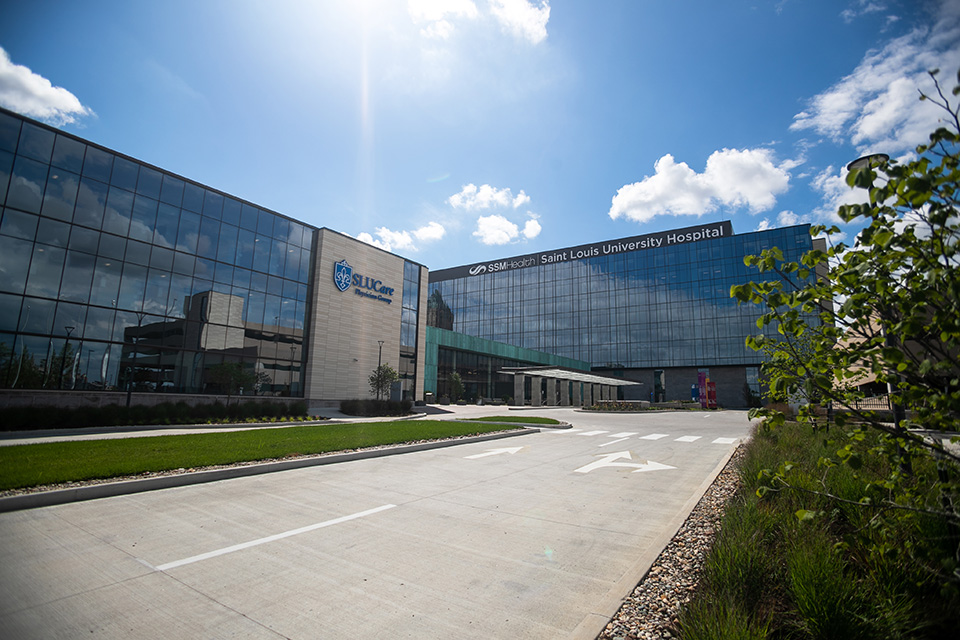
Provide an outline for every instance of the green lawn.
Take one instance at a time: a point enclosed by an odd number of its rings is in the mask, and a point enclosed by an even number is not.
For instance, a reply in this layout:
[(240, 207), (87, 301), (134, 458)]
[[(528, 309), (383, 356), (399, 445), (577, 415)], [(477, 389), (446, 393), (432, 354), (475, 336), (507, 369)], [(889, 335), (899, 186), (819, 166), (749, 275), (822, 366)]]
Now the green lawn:
[(528, 424), (560, 425), (561, 423), (555, 419), (531, 416), (494, 416), (490, 417), (467, 418), (468, 421)]
[(504, 429), (502, 425), (482, 425), (459, 422), (417, 420), (372, 423), (332, 424), (214, 433), (44, 443), (0, 447), (0, 490), (99, 478), (108, 478), (149, 472), (279, 458), (301, 454), (315, 454), (374, 446), (487, 433)]

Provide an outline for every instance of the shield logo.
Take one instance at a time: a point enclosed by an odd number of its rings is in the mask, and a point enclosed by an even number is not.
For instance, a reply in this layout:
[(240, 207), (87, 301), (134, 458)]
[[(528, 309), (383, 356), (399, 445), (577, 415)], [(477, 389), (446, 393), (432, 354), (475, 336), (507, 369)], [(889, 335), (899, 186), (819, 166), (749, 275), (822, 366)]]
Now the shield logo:
[(352, 268), (345, 260), (335, 263), (334, 281), (338, 289), (342, 292), (346, 291), (350, 286), (352, 275)]

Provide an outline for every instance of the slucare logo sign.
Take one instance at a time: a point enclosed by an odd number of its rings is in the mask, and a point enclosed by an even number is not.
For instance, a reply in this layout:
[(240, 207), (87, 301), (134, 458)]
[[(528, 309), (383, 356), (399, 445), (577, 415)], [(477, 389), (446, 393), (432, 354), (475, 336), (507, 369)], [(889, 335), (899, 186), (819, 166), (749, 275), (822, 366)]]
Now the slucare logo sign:
[(353, 272), (353, 268), (345, 260), (335, 263), (334, 276), (334, 283), (340, 292), (346, 292), (353, 284), (355, 293), (357, 295), (391, 304), (394, 294), (394, 288), (385, 286), (381, 280)]
[(472, 276), (488, 273), (524, 268), (639, 250), (652, 249), (698, 241), (726, 237), (733, 235), (731, 222), (727, 221), (712, 224), (650, 234), (617, 240), (573, 247), (564, 250), (523, 256), (446, 270), (432, 274), (453, 277), (461, 277), (468, 274)]

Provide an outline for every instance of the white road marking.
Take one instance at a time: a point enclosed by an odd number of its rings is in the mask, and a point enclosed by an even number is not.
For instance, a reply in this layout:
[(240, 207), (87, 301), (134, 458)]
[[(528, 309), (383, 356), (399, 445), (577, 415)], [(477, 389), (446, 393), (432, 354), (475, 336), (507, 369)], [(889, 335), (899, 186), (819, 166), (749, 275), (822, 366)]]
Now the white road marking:
[(602, 447), (622, 442), (629, 439), (630, 438), (624, 437), (616, 440), (614, 440), (598, 445), (598, 446)]
[(579, 435), (584, 436), (591, 436), (600, 435), (609, 432), (605, 430), (593, 430), (595, 431), (590, 431), (584, 432)]
[(551, 433), (562, 434), (573, 433), (582, 431), (582, 429), (576, 429), (570, 428), (572, 429), (547, 429), (541, 430), (541, 433)]
[(163, 564), (155, 567), (158, 571), (164, 571), (241, 550), (308, 532), (360, 518), (393, 508), (395, 504), (387, 504), (382, 506), (353, 514), (315, 524), (251, 541), (227, 547), (181, 560)]
[(464, 457), (466, 459), (475, 459), (502, 454), (510, 454), (512, 455), (520, 451), (524, 447), (516, 447), (512, 448), (504, 448), (488, 450), (487, 452)]
[(621, 432), (619, 433), (610, 435), (609, 437), (616, 438), (624, 438), (634, 436), (638, 434), (635, 432)]
[(676, 468), (649, 460), (645, 463), (616, 462), (620, 459), (631, 459), (632, 457), (629, 451), (620, 452), (603, 455), (601, 459), (577, 469), (574, 471), (585, 474), (596, 469), (604, 467), (623, 467), (636, 468), (632, 473), (674, 469)]
[(681, 436), (683, 437), (676, 438), (675, 441), (678, 442), (693, 442), (701, 438), (701, 436)]
[(662, 438), (668, 437), (669, 434), (661, 434), (655, 433), (640, 437), (640, 439), (645, 440), (658, 440)]
[(739, 439), (735, 438), (720, 437), (712, 441), (713, 444), (731, 444), (735, 443)]

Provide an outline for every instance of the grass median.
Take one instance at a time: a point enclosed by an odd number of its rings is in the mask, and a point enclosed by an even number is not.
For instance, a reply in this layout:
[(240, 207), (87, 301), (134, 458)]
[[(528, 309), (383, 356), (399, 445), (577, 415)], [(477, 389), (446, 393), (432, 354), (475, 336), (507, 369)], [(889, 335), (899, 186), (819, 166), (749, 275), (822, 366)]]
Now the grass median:
[(529, 416), (489, 416), (487, 417), (466, 418), (465, 421), (482, 422), (509, 423), (530, 424), (553, 425), (558, 425), (562, 423), (554, 419), (541, 417)]
[(34, 486), (108, 478), (185, 468), (194, 468), (357, 449), (361, 448), (476, 435), (504, 430), (503, 424), (467, 424), (460, 422), (416, 420), (387, 422), (318, 425), (197, 434), (41, 443), (0, 447), (0, 490), (20, 489)]

